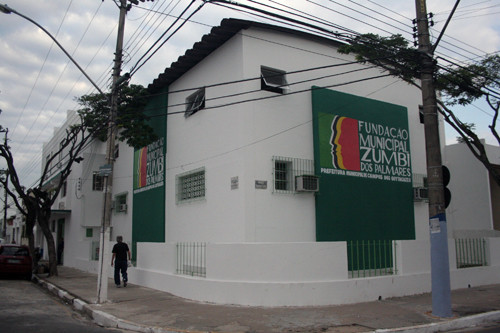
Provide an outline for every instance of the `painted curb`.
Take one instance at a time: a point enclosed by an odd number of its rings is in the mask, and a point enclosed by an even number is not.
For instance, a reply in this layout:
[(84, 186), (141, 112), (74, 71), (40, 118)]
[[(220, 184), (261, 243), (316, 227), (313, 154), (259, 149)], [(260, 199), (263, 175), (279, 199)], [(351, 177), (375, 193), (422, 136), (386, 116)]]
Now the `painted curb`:
[(44, 280), (38, 276), (34, 274), (33, 279), (34, 282), (54, 295), (60, 298), (72, 306), (73, 309), (88, 316), (96, 324), (102, 327), (116, 328), (143, 333), (210, 333), (205, 331), (197, 331), (177, 329), (157, 327), (151, 327), (135, 323), (122, 319), (116, 317), (105, 312), (93, 309), (88, 303), (71, 295), (70, 293)]
[(468, 328), (491, 322), (500, 321), (500, 311), (493, 311), (454, 319), (447, 321), (414, 326), (391, 329), (379, 329), (372, 332), (379, 333), (392, 333), (390, 332), (399, 333), (433, 333)]

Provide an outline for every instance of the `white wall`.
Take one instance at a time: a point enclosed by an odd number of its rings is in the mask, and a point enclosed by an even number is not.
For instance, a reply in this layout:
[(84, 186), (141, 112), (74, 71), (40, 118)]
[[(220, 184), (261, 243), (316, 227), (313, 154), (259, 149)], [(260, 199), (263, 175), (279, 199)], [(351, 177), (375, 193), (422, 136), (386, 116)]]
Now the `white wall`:
[[(260, 80), (208, 88), (206, 90), (206, 108), (186, 119), (182, 114), (169, 116), (167, 130), (166, 241), (253, 242), (315, 242), (315, 206), (313, 194), (297, 194), (285, 195), (273, 193), (272, 156), (277, 156), (306, 159), (313, 159), (312, 105), (310, 89), (312, 85), (330, 86), (381, 74), (377, 68), (351, 74), (321, 79), (294, 85), (295, 82), (365, 67), (357, 64), (287, 75), (291, 90), (283, 96), (260, 90)], [(235, 36), (170, 86), (171, 91), (248, 78), (260, 78), (260, 65), (272, 67), (289, 72), (304, 69), (353, 61), (352, 56), (338, 55), (333, 47), (287, 35), (250, 28)], [(421, 102), (420, 91), (394, 78), (385, 78), (332, 88), (349, 93), (402, 105), (408, 107), (413, 173), (426, 174), (423, 134), (423, 126), (419, 121), (418, 106)], [(206, 173), (206, 196), (204, 200), (183, 204), (175, 203), (175, 175), (204, 166)], [(417, 239), (428, 239), (427, 206), (419, 203), (415, 210)], [(169, 106), (169, 113), (183, 111), (185, 99), (194, 91), (169, 94)], [(210, 108), (236, 100), (258, 99), (268, 97), (276, 98), (255, 100), (250, 103), (235, 104), (224, 108)], [(223, 99), (212, 99), (215, 97), (256, 90), (249, 94)], [(231, 191), (230, 178), (238, 176), (239, 188)], [(267, 189), (255, 189), (255, 180), (267, 181)], [(307, 92), (294, 94), (302, 90)]]
[[(430, 262), (430, 241), (398, 241), (396, 246), (397, 274), (363, 278), (348, 278), (345, 242), (277, 243), (218, 244), (208, 243), (206, 250), (206, 277), (194, 277), (176, 274), (176, 244), (138, 243), (138, 254), (137, 267), (129, 269), (130, 282), (164, 291), (190, 299), (221, 304), (235, 304), (257, 306), (299, 306), (344, 304), (371, 301), (383, 298), (416, 294), (431, 291)], [(500, 263), (498, 259), (493, 260), (483, 267), (456, 269), (454, 242), (449, 242), (451, 285), (452, 289), (497, 283), (500, 276)], [(500, 238), (489, 238), (486, 251), (490, 254), (498, 253), (500, 246)]]
[(491, 206), (489, 176), (487, 171), (483, 165), (475, 158), (465, 144), (453, 144), (445, 147), (444, 153), (443, 164), (449, 168), (451, 176), (448, 187), (453, 195), (449, 206), (446, 211), (449, 224), (449, 234), (455, 234), (463, 231), (484, 230), (493, 230), (493, 224)]

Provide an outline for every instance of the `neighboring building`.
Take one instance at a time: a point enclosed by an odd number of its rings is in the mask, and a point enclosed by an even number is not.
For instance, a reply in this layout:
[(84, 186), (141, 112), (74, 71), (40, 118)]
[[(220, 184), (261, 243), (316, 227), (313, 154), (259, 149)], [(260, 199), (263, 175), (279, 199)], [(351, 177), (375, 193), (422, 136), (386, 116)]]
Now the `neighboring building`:
[[(97, 272), (100, 234), (101, 229), (104, 194), (104, 179), (99, 172), (101, 166), (105, 165), (106, 144), (96, 139), (90, 142), (79, 157), (84, 158), (79, 162), (73, 164), (72, 171), (54, 204), (51, 215), (50, 227), (54, 237), (56, 248), (60, 248), (64, 240), (63, 264), (93, 272)], [(131, 180), (132, 166), (128, 161), (132, 161), (133, 149), (121, 143), (116, 145), (114, 174), (117, 181), (113, 187), (114, 206), (112, 224), (112, 237), (123, 235), (125, 239), (131, 239), (131, 214), (128, 208), (130, 198), (128, 192), (132, 186)], [(69, 111), (65, 122), (61, 127), (54, 130), (54, 134), (50, 141), (43, 145), (43, 166), (53, 153), (58, 152), (61, 140), (66, 137), (66, 129), (80, 120), (76, 112)], [(58, 160), (49, 167), (48, 180), (44, 187), (49, 190), (51, 186), (55, 186), (60, 176), (60, 169), (64, 165), (67, 152), (63, 152)], [(37, 225), (35, 229), (36, 246), (44, 249), (44, 257), (48, 259), (47, 247), (44, 241), (43, 233)]]
[[(492, 178), (482, 163), (474, 157), (471, 151), (464, 143), (445, 146), (443, 162), (450, 170), (450, 181), (448, 187), (452, 194), (452, 199), (447, 210), (448, 219), (452, 227), (449, 231), (454, 238), (500, 237), (500, 187)], [(500, 168), (500, 147), (485, 144), (486, 151), (490, 162)]]
[[(135, 265), (129, 272), (131, 282), (201, 301), (261, 306), (342, 304), (430, 291), (430, 255), (428, 207), (425, 198), (426, 177), (424, 131), (419, 115), (420, 90), (337, 51), (338, 42), (291, 29), (248, 21), (228, 19), (215, 28), (154, 80), (149, 89), (151, 96), (146, 112), (151, 116), (151, 124), (161, 139), (139, 150), (121, 149), (115, 164), (113, 186), (115, 213), (112, 219), (113, 235), (122, 234), (131, 244)], [(65, 265), (95, 271), (91, 258), (101, 215), (102, 197), (90, 189), (90, 175), (104, 163), (104, 145), (95, 143), (87, 149), (84, 161), (75, 167), (68, 182), (68, 197), (56, 203), (54, 221), (63, 219), (65, 243)], [(457, 270), (455, 243), (449, 239), (452, 288), (497, 282), (500, 271), (500, 259), (494, 256), (500, 247), (499, 239), (489, 237), (484, 249), (492, 258), (483, 266)], [(117, 212), (115, 207), (124, 207), (125, 211)], [(51, 150), (45, 146), (44, 156)]]
[(8, 243), (22, 244), (24, 241), (23, 236), (24, 238), (24, 221), (21, 214), (11, 215), (8, 219), (7, 217), (6, 232), (5, 241)]

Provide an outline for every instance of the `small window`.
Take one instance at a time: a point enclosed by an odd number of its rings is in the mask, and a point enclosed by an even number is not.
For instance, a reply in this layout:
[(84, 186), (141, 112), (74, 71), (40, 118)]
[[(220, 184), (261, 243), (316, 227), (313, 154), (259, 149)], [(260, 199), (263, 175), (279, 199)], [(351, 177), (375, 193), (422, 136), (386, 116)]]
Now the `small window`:
[(88, 238), (92, 238), (93, 236), (93, 229), (91, 228), (86, 228), (86, 237)]
[(278, 193), (287, 194), (285, 193), (293, 194), (301, 192), (301, 194), (305, 190), (302, 183), (297, 184), (297, 180), (299, 177), (302, 182), (305, 178), (310, 179), (311, 177), (317, 179), (314, 175), (314, 160), (277, 156), (273, 156), (272, 162), (273, 170), (273, 183), (274, 187), (273, 192)]
[(67, 193), (67, 182), (65, 181), (62, 186), (61, 189), (61, 198), (62, 198), (66, 197)]
[(114, 157), (116, 160), (119, 156), (119, 144), (116, 144), (114, 150)]
[(286, 92), (289, 88), (288, 83), (286, 79), (286, 72), (279, 70), (263, 66), (261, 66), (261, 89), (264, 90), (278, 93), (282, 94)]
[(275, 190), (282, 191), (289, 191), (294, 190), (290, 187), (292, 186), (291, 177), (291, 173), (292, 163), (288, 161), (281, 161), (277, 160), (275, 163), (275, 180), (274, 184), (275, 186)]
[(200, 110), (205, 108), (205, 88), (201, 88), (197, 90), (197, 91), (186, 98), (186, 106), (185, 117), (188, 117), (192, 115)]
[(117, 213), (127, 213), (127, 193), (123, 193), (125, 194), (120, 194), (115, 196), (115, 206), (116, 204), (115, 211)]
[(183, 175), (179, 175), (176, 177), (177, 181), (176, 182), (177, 202), (189, 201), (203, 199), (205, 196), (205, 171), (203, 167), (202, 169), (198, 169)]
[(93, 183), (92, 190), (95, 191), (103, 191), (104, 187), (104, 177), (99, 175), (99, 172), (94, 172), (93, 175)]

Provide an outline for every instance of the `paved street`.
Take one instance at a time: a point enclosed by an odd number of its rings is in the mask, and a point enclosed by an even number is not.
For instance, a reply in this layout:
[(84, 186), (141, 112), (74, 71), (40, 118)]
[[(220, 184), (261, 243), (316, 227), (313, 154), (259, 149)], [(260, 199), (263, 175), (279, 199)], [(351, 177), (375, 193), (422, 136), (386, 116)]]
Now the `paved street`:
[(120, 332), (125, 333), (125, 331), (121, 330), (104, 329), (92, 323), (89, 319), (74, 311), (67, 305), (35, 284), (24, 280), (11, 280), (3, 278), (0, 281), (0, 332), (5, 333), (17, 333), (21, 332), (26, 333), (34, 332), (39, 333), (81, 332), (90, 333)]

